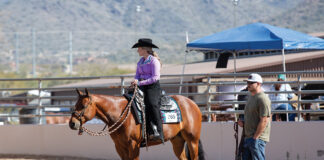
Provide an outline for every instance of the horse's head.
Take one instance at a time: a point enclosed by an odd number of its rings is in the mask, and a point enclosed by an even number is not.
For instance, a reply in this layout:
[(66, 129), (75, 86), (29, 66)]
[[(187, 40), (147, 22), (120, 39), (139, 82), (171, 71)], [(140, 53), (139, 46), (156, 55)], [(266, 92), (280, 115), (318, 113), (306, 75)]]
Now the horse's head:
[(74, 130), (76, 130), (81, 129), (82, 125), (93, 118), (95, 115), (95, 105), (90, 95), (89, 94), (87, 89), (85, 89), (85, 94), (84, 94), (77, 89), (76, 90), (78, 94), (78, 99), (75, 105), (74, 111), (72, 112), (71, 117), (69, 123), (70, 128)]

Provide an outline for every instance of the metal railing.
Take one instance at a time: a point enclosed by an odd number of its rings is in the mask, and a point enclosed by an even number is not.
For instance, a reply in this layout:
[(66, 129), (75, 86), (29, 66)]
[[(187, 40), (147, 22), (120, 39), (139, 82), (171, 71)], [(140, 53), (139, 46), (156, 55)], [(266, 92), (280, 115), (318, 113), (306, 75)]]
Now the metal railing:
[[(42, 96), (41, 92), (69, 91), (74, 90), (77, 88), (99, 89), (120, 88), (120, 92), (115, 94), (121, 95), (125, 92), (125, 88), (129, 87), (129, 83), (133, 76), (131, 75), (121, 75), (119, 76), (82, 77), (50, 78), (38, 78), (16, 79), (0, 79), (0, 82), (25, 81), (33, 81), (37, 83), (37, 87), (23, 88), (1, 88), (0, 91), (23, 92), (34, 90), (38, 91), (38, 94), (31, 96), (17, 96), (0, 97), (0, 108), (9, 109), (7, 108), (18, 109), (36, 109), (38, 113), (26, 115), (14, 114), (1, 114), (0, 118), (11, 117), (9, 118), (17, 117), (22, 118), (27, 117), (35, 117), (39, 118), (39, 124), (44, 123), (44, 117), (55, 116), (70, 116), (70, 114), (47, 114), (44, 112), (44, 108), (52, 108), (73, 107), (75, 104), (43, 104), (43, 99), (48, 99), (51, 101), (76, 101), (77, 97), (72, 95), (66, 96)], [(214, 87), (227, 86), (246, 85), (243, 81), (250, 73), (238, 73), (236, 74), (230, 73), (224, 74), (193, 74), (161, 75), (161, 88), (168, 88), (187, 87), (196, 88), (197, 92), (193, 91), (181, 93), (166, 93), (171, 96), (175, 94), (187, 96), (191, 98), (200, 106), (202, 113), (208, 115), (208, 121), (211, 121), (211, 114), (221, 115), (228, 114), (235, 115), (242, 114), (243, 110), (237, 110), (237, 105), (246, 103), (243, 101), (237, 101), (236, 98), (239, 95), (244, 95), (249, 93), (247, 92), (242, 92), (238, 89), (231, 91), (217, 91)], [(296, 110), (275, 110), (271, 113), (296, 113), (298, 116), (298, 120), (301, 121), (301, 117), (303, 113), (320, 114), (324, 114), (324, 110), (320, 110), (302, 109), (302, 105), (312, 103), (324, 103), (324, 100), (302, 100), (302, 95), (306, 95), (315, 94), (324, 95), (324, 89), (314, 90), (302, 90), (302, 86), (305, 84), (324, 84), (324, 71), (298, 71), (294, 72), (264, 72), (258, 73), (265, 78), (263, 85), (280, 84), (288, 84), (297, 86), (297, 90), (293, 91), (287, 91), (275, 92), (265, 91), (266, 94), (287, 93), (294, 93), (297, 95), (298, 99), (294, 101), (272, 101), (272, 103), (297, 103), (298, 105)], [(71, 86), (57, 87), (43, 87), (43, 82), (46, 81), (82, 80), (92, 80), (94, 79), (107, 79), (107, 83), (102, 85), (96, 86), (91, 85), (79, 87)], [(211, 106), (220, 106), (222, 105), (231, 105), (234, 110), (227, 111), (217, 110), (213, 110)], [(275, 75), (279, 74), (285, 74), (289, 77), (296, 77), (294, 78), (288, 78), (289, 81), (282, 82), (276, 81)], [(231, 95), (236, 97), (230, 101), (226, 100), (215, 100), (215, 97), (223, 95)], [(314, 80), (302, 80), (304, 75), (320, 75)], [(181, 76), (191, 79), (186, 81), (185, 83), (179, 84)], [(37, 104), (28, 104), (27, 101), (33, 100), (37, 99)], [(22, 101), (26, 101), (26, 104), (14, 105), (17, 101)], [(114, 79), (115, 83), (111, 83), (109, 79)], [(236, 81), (235, 82), (234, 77), (241, 80)]]

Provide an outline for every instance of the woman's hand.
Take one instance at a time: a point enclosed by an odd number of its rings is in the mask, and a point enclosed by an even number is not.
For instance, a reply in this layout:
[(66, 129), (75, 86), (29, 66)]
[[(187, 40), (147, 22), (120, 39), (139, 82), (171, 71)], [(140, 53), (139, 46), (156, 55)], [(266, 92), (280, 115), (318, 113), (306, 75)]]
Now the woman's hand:
[(134, 79), (131, 83), (132, 86), (134, 86), (138, 84), (138, 80), (136, 79)]

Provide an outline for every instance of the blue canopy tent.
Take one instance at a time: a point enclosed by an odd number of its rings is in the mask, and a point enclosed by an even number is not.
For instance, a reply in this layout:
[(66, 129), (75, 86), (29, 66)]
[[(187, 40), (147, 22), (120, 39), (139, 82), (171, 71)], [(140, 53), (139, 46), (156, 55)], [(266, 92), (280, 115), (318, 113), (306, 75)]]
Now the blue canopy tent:
[[(241, 51), (270, 50), (282, 50), (283, 64), (283, 71), (286, 72), (285, 61), (285, 56), (284, 51), (287, 50), (305, 49), (320, 50), (324, 50), (324, 40), (320, 38), (310, 36), (306, 34), (288, 29), (273, 26), (268, 24), (258, 23), (254, 23), (227, 30), (207, 36), (201, 38), (193, 41), (187, 44), (187, 51), (207, 51), (228, 52), (232, 52), (234, 60), (234, 73), (236, 73), (236, 54)], [(234, 79), (236, 83), (236, 78), (234, 75)], [(236, 91), (236, 86), (233, 91)]]
[(236, 72), (236, 53), (243, 50), (282, 50), (283, 60), (283, 71), (286, 72), (285, 63), (284, 51), (294, 49), (324, 49), (324, 40), (320, 38), (314, 37), (303, 33), (288, 29), (273, 26), (268, 24), (258, 23), (254, 23), (231, 29), (230, 29), (195, 40), (187, 44), (187, 50), (206, 51), (211, 50), (232, 52), (234, 57), (234, 72)]

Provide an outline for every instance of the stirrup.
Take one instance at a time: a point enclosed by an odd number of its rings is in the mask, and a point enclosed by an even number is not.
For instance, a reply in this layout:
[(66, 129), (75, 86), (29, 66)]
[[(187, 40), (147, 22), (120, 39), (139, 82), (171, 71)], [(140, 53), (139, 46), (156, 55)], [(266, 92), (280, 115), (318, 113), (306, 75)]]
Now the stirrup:
[(158, 132), (157, 134), (153, 134), (149, 135), (149, 140), (156, 140), (160, 139), (160, 134)]
[[(152, 131), (153, 129), (153, 134), (151, 134), (149, 135), (149, 139), (154, 141), (157, 140), (161, 140), (161, 141), (164, 145), (164, 138), (163, 133), (159, 133), (157, 129), (157, 125), (154, 125), (151, 121)], [(162, 130), (161, 132), (163, 132)]]

